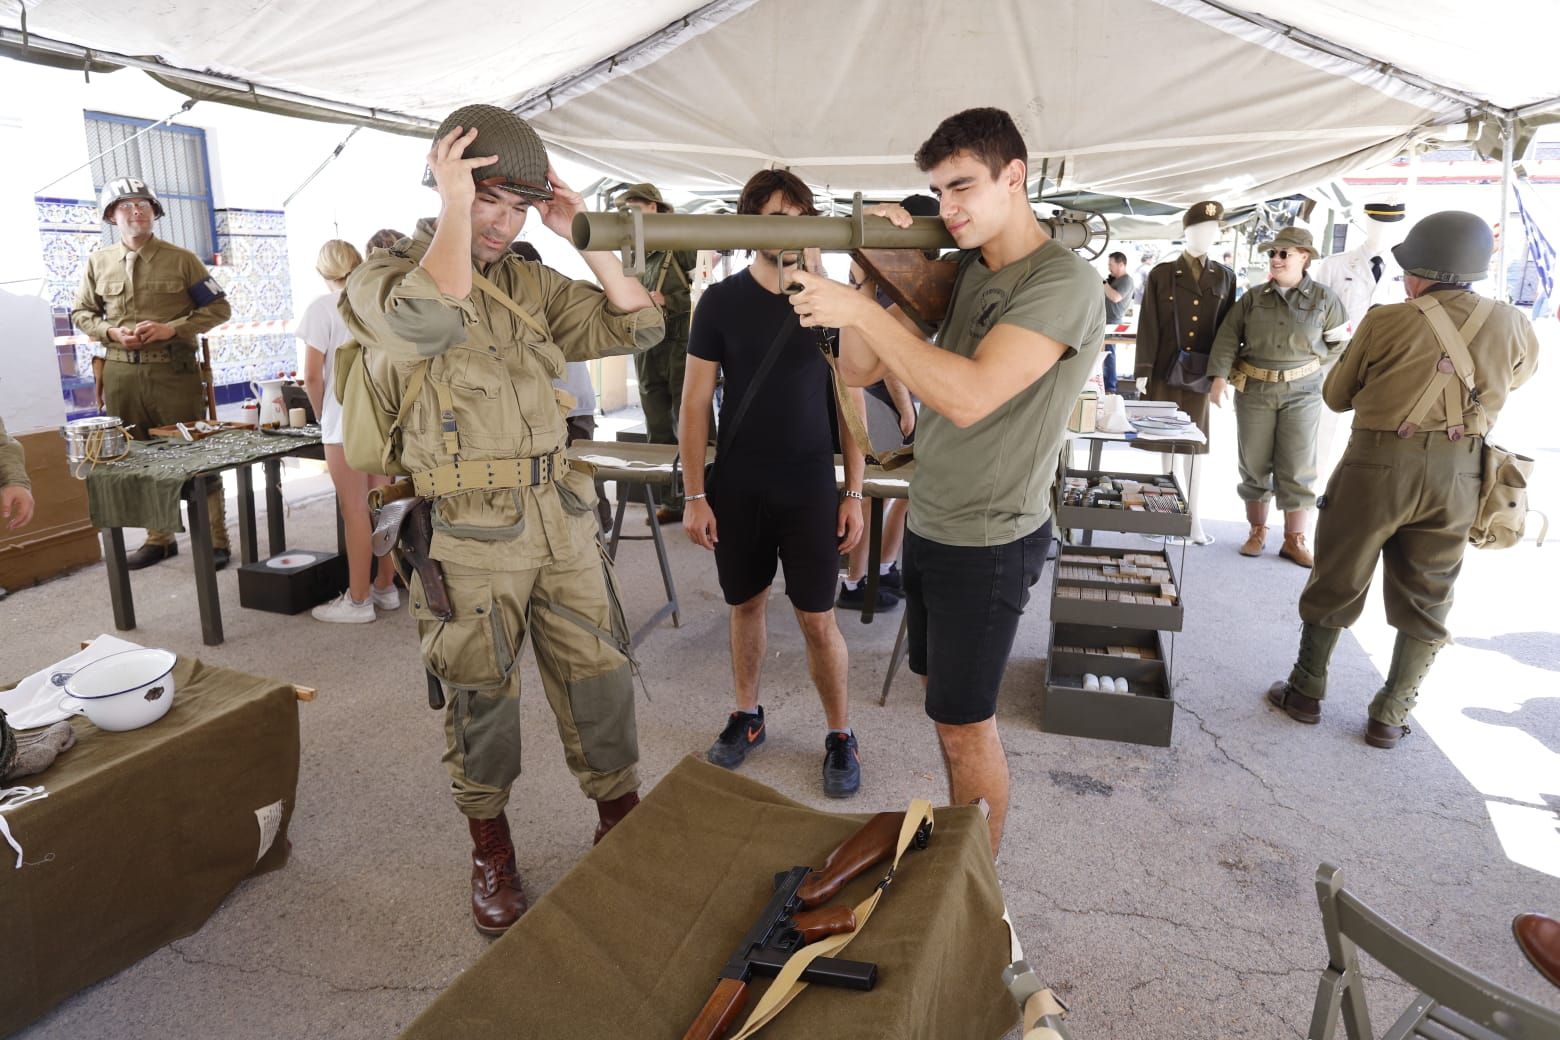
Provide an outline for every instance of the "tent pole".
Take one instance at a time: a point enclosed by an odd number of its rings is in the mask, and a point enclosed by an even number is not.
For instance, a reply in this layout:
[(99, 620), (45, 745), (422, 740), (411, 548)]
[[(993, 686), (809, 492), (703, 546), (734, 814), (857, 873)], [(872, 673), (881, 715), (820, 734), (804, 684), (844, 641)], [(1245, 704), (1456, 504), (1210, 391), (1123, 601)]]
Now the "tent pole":
[(1497, 271), (1497, 299), (1507, 302), (1511, 301), (1510, 287), (1507, 275), (1507, 244), (1513, 229), (1509, 220), (1510, 200), (1514, 160), (1514, 118), (1508, 114), (1503, 116), (1501, 123), (1503, 162), (1502, 172), (1500, 222), (1501, 232), (1498, 250)]

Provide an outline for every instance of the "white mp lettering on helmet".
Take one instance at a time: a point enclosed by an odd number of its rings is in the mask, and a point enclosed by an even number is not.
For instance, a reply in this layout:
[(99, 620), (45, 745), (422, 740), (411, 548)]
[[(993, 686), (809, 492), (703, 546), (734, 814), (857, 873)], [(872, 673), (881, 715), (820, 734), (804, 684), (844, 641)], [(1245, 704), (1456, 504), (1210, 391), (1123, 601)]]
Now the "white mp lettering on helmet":
[(121, 177), (110, 181), (104, 185), (99, 197), (99, 208), (102, 220), (110, 223), (112, 210), (118, 202), (130, 199), (142, 199), (151, 203), (155, 217), (160, 218), (165, 214), (159, 199), (143, 180), (130, 177)]

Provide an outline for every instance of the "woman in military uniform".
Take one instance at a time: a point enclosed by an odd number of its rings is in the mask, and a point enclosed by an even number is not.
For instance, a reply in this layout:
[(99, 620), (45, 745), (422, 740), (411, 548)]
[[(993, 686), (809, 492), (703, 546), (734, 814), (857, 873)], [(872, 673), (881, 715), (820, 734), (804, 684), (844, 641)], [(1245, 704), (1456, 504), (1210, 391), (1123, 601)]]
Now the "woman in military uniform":
[(1210, 400), (1221, 407), (1227, 386), (1234, 385), (1240, 479), (1237, 492), (1245, 502), (1250, 531), (1239, 553), (1252, 557), (1262, 554), (1267, 529), (1268, 501), (1273, 497), (1284, 514), (1284, 542), (1279, 554), (1305, 568), (1313, 567), (1313, 557), (1306, 545), (1307, 515), (1315, 500), (1316, 442), (1322, 402), (1322, 366), (1341, 350), (1348, 319), (1338, 295), (1309, 276), (1306, 269), (1317, 254), (1309, 231), (1293, 227), (1281, 230), (1268, 249), (1270, 281), (1242, 295), (1220, 327), (1211, 352), (1207, 373), (1213, 377)]

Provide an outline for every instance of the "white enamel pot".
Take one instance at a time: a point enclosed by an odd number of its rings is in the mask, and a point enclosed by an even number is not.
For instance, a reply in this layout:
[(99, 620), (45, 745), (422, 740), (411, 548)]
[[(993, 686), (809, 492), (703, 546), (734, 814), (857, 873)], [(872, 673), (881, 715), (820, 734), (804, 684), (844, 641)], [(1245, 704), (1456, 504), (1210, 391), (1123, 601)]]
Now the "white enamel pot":
[(174, 697), (175, 685), (172, 672), (177, 656), (170, 651), (154, 648), (139, 648), (110, 655), (88, 663), (65, 678), (62, 709), (84, 715), (98, 728), (110, 731), (133, 730), (156, 722), (169, 711)]

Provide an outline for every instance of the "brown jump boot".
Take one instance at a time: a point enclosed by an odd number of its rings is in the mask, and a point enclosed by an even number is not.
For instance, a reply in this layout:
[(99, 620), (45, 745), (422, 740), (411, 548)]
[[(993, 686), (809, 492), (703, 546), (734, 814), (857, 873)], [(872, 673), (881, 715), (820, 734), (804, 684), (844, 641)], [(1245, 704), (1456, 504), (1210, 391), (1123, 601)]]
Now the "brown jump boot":
[(1263, 551), (1267, 529), (1266, 524), (1268, 512), (1267, 502), (1246, 502), (1246, 512), (1250, 530), (1246, 541), (1238, 548), (1241, 555), (1249, 557), (1259, 557)]
[(594, 834), (593, 844), (599, 844), (609, 831), (621, 821), (640, 801), (636, 790), (614, 799), (597, 801), (599, 821)]
[(179, 550), (176, 542), (154, 543), (149, 540), (137, 549), (126, 555), (126, 567), (130, 570), (137, 570), (145, 568), (177, 555)]
[(1307, 515), (1305, 511), (1285, 512), (1285, 528), (1284, 541), (1278, 555), (1287, 559), (1308, 570), (1314, 566), (1314, 559), (1306, 544), (1306, 525)]
[(501, 814), (494, 818), (485, 820), (467, 819), (474, 846), (472, 857), (472, 886), (471, 909), (477, 930), (487, 935), (501, 935), (510, 928), (529, 907), (516, 866), (514, 849), (507, 817)]

